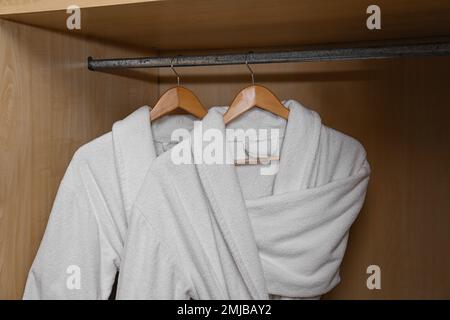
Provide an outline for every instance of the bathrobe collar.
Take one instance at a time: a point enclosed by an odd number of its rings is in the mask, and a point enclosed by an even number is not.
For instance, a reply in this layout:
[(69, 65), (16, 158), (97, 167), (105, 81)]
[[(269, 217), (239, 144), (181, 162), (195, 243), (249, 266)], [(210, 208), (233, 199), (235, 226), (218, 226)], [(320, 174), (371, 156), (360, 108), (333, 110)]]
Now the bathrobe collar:
[(283, 103), (290, 109), (289, 117), (287, 122), (285, 134), (280, 154), (279, 170), (275, 179), (274, 186), (274, 194), (280, 194), (302, 189), (306, 188), (309, 176), (313, 171), (314, 157), (317, 153), (320, 138), (321, 122), (320, 116), (315, 112), (304, 107), (294, 100), (289, 100)]
[(150, 120), (150, 108), (147, 106), (143, 106), (122, 120), (114, 123), (112, 131), (115, 158), (124, 205), (127, 216), (129, 215), (136, 196), (143, 182), (145, 175), (152, 161), (156, 158), (156, 154)]
[[(267, 289), (254, 235), (234, 164), (220, 165), (201, 163), (197, 165), (200, 177), (204, 185), (215, 214), (241, 274), (251, 294), (253, 299), (264, 299), (268, 297)], [(281, 152), (279, 169), (274, 186), (274, 193), (283, 193), (300, 188), (305, 180), (305, 176), (310, 172), (315, 152), (318, 146), (321, 121), (316, 113), (303, 107), (295, 101), (290, 100), (285, 102), (290, 111)], [(225, 136), (225, 126), (223, 120), (223, 108), (212, 108), (202, 122), (203, 132), (209, 129), (217, 129)]]
[[(143, 106), (124, 119), (114, 123), (112, 131), (115, 157), (121, 190), (124, 201), (125, 210), (128, 215), (150, 164), (157, 157), (150, 119), (150, 107)], [(307, 180), (307, 175), (310, 171), (319, 142), (321, 121), (317, 113), (305, 108), (292, 99), (283, 103), (289, 108), (290, 112), (280, 157), (280, 167), (274, 185), (274, 193), (278, 194), (302, 188)], [(204, 131), (207, 127), (216, 128), (224, 132), (225, 128), (223, 121), (224, 108), (212, 108), (204, 120), (203, 125)], [(234, 165), (224, 170), (223, 166), (218, 166), (217, 170), (226, 176), (235, 179), (234, 183), (238, 183)], [(230, 175), (225, 175), (228, 170), (234, 173)]]
[[(199, 163), (197, 166), (200, 178), (212, 207), (214, 213), (223, 235), (243, 280), (244, 281), (252, 299), (267, 299), (268, 297), (263, 271), (250, 222), (235, 170), (234, 165), (212, 164)], [(222, 113), (212, 108), (202, 121), (203, 132), (210, 129), (216, 129), (220, 130), (225, 138), (225, 127)], [(194, 159), (197, 152), (193, 149)], [(195, 148), (195, 141), (191, 146)]]

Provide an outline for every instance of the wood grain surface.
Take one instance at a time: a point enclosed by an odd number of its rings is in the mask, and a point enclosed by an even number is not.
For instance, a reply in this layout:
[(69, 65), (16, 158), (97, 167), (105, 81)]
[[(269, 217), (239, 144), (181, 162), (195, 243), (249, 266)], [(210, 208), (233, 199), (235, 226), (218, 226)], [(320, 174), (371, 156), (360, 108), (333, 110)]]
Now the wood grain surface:
[(154, 71), (148, 71), (138, 77), (125, 74), (115, 75), (87, 71), (85, 58), (89, 55), (114, 54), (125, 56), (144, 53), (71, 37), (66, 35), (0, 20), (0, 295), (0, 299), (21, 298), (27, 273), (41, 240), (59, 183), (74, 152), (79, 146), (110, 130), (113, 122), (124, 117), (142, 105), (155, 103), (157, 89)]
[[(100, 0), (98, 6), (85, 4), (89, 1), (81, 1), (81, 30), (76, 31), (80, 34), (141, 47), (156, 48), (160, 50), (175, 49), (225, 49), (252, 47), (312, 45), (348, 42), (446, 36), (450, 36), (450, 0), (425, 1), (421, 0), (376, 0), (345, 0), (333, 1), (301, 0), (241, 0), (237, 1), (221, 0), (182, 0), (160, 1), (132, 1), (110, 0), (110, 6), (105, 6), (108, 0)], [(5, 7), (3, 17), (24, 23), (67, 32), (66, 20), (69, 16), (61, 5), (66, 4), (65, 0), (56, 1), (40, 0), (43, 4), (33, 1), (27, 6), (22, 6), (22, 12), (30, 12), (25, 14), (13, 14)], [(375, 3), (381, 8), (381, 30), (370, 30), (366, 27), (367, 7)], [(0, 16), (3, 10), (0, 1)], [(32, 13), (33, 8), (40, 12)], [(55, 6), (50, 11), (48, 6)], [(39, 8), (47, 8), (46, 12)]]

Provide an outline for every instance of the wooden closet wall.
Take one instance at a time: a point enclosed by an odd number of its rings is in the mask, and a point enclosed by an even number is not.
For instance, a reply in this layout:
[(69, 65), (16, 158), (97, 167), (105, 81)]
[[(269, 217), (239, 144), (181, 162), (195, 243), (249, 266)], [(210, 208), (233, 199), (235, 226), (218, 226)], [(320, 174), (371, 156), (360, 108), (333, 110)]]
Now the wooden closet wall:
[[(370, 2), (348, 0), (337, 3), (310, 1), (280, 1), (275, 9), (272, 1), (241, 1), (231, 4), (226, 1), (99, 1), (96, 6), (80, 1), (85, 25), (80, 31), (65, 31), (66, 2), (41, 0), (28, 5), (0, 5), (0, 14), (13, 22), (0, 19), (0, 300), (21, 298), (27, 273), (42, 237), (58, 185), (75, 150), (81, 145), (110, 130), (112, 123), (145, 104), (154, 105), (159, 94), (177, 82), (170, 69), (91, 72), (86, 69), (86, 57), (129, 57), (158, 54), (165, 55), (228, 51), (249, 48), (310, 45), (375, 40), (392, 40), (413, 37), (445, 37), (450, 35), (450, 1), (380, 1), (379, 5), (386, 14), (382, 32), (369, 34), (364, 28), (365, 8)], [(367, 150), (372, 173), (365, 205), (350, 233), (349, 246), (341, 269), (342, 283), (325, 297), (329, 299), (450, 298), (450, 196), (450, 135), (448, 131), (450, 91), (450, 57), (261, 65), (253, 66), (257, 82), (269, 86), (281, 99), (295, 99), (320, 114), (324, 123), (361, 141)], [(228, 105), (236, 93), (252, 79), (244, 66), (180, 69), (181, 83), (194, 91), (206, 106)], [(382, 290), (368, 290), (366, 268), (373, 264), (380, 265), (382, 273)], [(244, 19), (250, 8), (255, 8), (254, 16)], [(226, 21), (235, 16), (235, 22)], [(187, 13), (189, 8), (197, 13)]]
[(138, 79), (102, 73), (94, 73), (87, 70), (85, 60), (88, 55), (109, 55), (128, 56), (152, 54), (148, 51), (139, 51), (73, 37), (60, 33), (0, 20), (0, 210), (0, 299), (14, 299), (21, 298), (27, 274), (40, 243), (59, 183), (76, 149), (85, 143), (111, 130), (113, 122), (124, 117), (142, 105), (154, 103), (157, 97), (157, 83), (155, 71), (147, 71)]

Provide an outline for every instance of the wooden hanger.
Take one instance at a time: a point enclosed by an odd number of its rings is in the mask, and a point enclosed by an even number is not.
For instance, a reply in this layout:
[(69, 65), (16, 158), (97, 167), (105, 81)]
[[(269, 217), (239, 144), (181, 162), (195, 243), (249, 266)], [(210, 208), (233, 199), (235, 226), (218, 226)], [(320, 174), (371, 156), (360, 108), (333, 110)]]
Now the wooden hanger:
[(233, 101), (229, 108), (224, 115), (224, 121), (226, 125), (247, 111), (255, 107), (258, 107), (281, 117), (287, 120), (289, 115), (289, 109), (285, 107), (275, 95), (267, 88), (260, 85), (252, 85), (240, 91)]
[[(258, 107), (281, 117), (286, 120), (288, 120), (289, 114), (289, 109), (283, 105), (279, 99), (266, 87), (259, 85), (255, 85), (254, 74), (247, 61), (246, 62), (246, 66), (250, 70), (252, 78), (252, 85), (241, 90), (234, 99), (229, 108), (224, 115), (224, 123), (227, 124), (249, 110), (255, 107)], [(268, 163), (272, 161), (279, 161), (279, 156), (271, 156), (263, 158), (258, 156), (259, 157), (247, 157), (244, 159), (235, 159), (235, 165), (255, 164)]]
[(172, 58), (171, 68), (177, 77), (177, 86), (166, 91), (160, 98), (150, 113), (150, 118), (152, 122), (166, 115), (172, 114), (185, 113), (191, 114), (201, 120), (207, 113), (207, 109), (202, 104), (195, 94), (190, 90), (179, 85), (180, 81), (179, 75), (173, 67), (173, 60)]
[(289, 109), (285, 107), (275, 95), (266, 87), (259, 85), (255, 85), (254, 78), (254, 74), (247, 61), (246, 62), (246, 67), (250, 70), (252, 78), (252, 85), (245, 88), (239, 92), (224, 115), (224, 121), (226, 125), (247, 111), (255, 107), (258, 107), (281, 117), (287, 120), (289, 115)]
[(160, 98), (150, 113), (150, 118), (152, 122), (166, 115), (173, 114), (181, 113), (186, 113), (191, 114), (197, 118), (202, 119), (207, 113), (207, 111), (193, 92), (186, 88), (181, 86), (176, 86), (166, 91)]

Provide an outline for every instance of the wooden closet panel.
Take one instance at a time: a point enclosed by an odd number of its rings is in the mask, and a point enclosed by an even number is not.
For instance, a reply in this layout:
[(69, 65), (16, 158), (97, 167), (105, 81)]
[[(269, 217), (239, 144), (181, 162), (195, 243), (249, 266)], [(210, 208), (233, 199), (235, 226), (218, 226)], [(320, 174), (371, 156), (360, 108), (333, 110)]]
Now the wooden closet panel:
[(145, 2), (160, 1), (162, 0), (89, 0), (77, 0), (76, 3), (72, 0), (35, 0), (29, 1), (0, 0), (0, 14), (15, 14), (32, 13), (48, 11), (65, 11), (69, 6), (74, 4), (83, 9), (95, 7), (112, 6), (132, 4)]
[[(324, 298), (330, 299), (353, 298), (357, 299), (450, 298), (450, 256), (447, 251), (450, 246), (450, 166), (450, 135), (448, 127), (450, 116), (450, 57), (435, 58), (286, 64), (253, 66), (257, 82), (268, 86), (282, 99), (292, 98), (319, 112), (325, 124), (356, 138), (365, 146), (372, 171), (365, 205), (350, 233), (348, 249), (341, 269), (342, 283)], [(250, 83), (251, 79), (245, 65), (231, 67), (179, 68), (182, 84), (193, 90), (205, 105), (228, 105), (239, 90)], [(366, 268), (373, 264), (380, 265), (382, 274), (381, 290), (368, 290), (366, 286)], [(176, 80), (170, 70), (160, 71), (160, 93), (174, 84)]]
[(142, 105), (154, 103), (157, 97), (155, 70), (119, 76), (87, 71), (86, 56), (127, 56), (151, 54), (129, 49), (120, 49), (98, 41), (93, 42), (63, 34), (0, 20), (0, 229), (0, 299), (21, 299), (27, 274), (43, 234), (58, 185), (75, 150), (81, 145), (110, 130), (113, 122), (124, 117)]
[[(182, 0), (144, 1), (122, 0), (75, 1), (81, 8), (81, 29), (77, 32), (89, 36), (141, 47), (156, 48), (160, 50), (219, 49), (233, 49), (246, 47), (295, 46), (372, 41), (397, 40), (411, 38), (446, 37), (450, 36), (450, 0), (376, 0), (347, 0), (331, 1), (303, 0)], [(67, 0), (38, 0), (20, 5), (6, 5), (0, 0), (0, 16), (14, 21), (55, 30), (66, 31), (66, 20), (68, 16), (66, 10)], [(375, 4), (380, 7), (382, 28), (378, 30), (368, 30), (366, 26), (367, 8)]]

